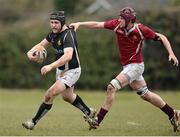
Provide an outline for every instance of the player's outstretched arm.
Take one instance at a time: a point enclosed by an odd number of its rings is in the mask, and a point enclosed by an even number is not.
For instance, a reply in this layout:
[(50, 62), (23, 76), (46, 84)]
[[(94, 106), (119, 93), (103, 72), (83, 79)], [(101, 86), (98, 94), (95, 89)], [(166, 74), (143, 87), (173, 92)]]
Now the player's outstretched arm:
[(156, 36), (157, 34), (160, 38), (162, 42), (169, 54), (169, 61), (173, 61), (173, 65), (178, 66), (179, 64), (179, 62), (173, 51), (170, 43), (166, 36), (164, 36), (164, 35), (160, 33), (156, 33)]
[(88, 21), (86, 22), (80, 22), (72, 23), (68, 26), (73, 27), (74, 27), (75, 32), (79, 27), (93, 28), (104, 28), (104, 22)]

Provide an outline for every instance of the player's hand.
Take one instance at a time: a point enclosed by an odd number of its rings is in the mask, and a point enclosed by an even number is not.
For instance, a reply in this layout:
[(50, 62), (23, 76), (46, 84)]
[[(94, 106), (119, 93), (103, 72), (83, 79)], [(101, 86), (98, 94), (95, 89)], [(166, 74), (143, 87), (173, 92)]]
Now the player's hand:
[(74, 29), (75, 32), (78, 28), (80, 24), (78, 22), (76, 23), (72, 23), (68, 26), (71, 28), (75, 28)]
[(30, 61), (37, 62), (38, 59), (37, 58), (35, 55), (32, 54), (35, 53), (31, 50), (27, 52), (27, 56)]
[(46, 75), (49, 71), (51, 71), (53, 67), (52, 66), (51, 64), (47, 65), (46, 65), (41, 68), (41, 73), (42, 75)]
[(173, 65), (176, 66), (180, 65), (179, 64), (179, 61), (178, 60), (174, 54), (170, 54), (169, 57), (169, 61), (173, 61)]

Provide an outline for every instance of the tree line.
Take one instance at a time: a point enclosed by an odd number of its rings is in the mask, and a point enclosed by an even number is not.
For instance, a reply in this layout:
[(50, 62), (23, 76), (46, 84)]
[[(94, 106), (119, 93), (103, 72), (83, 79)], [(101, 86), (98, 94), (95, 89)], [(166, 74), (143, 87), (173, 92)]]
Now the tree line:
[[(50, 73), (45, 77), (40, 75), (40, 68), (44, 65), (49, 63), (53, 61), (53, 52), (52, 48), (48, 48), (48, 58), (44, 64), (38, 64), (31, 62), (27, 59), (26, 52), (35, 44), (45, 37), (48, 31), (48, 30), (43, 31), (42, 27), (33, 26), (27, 30), (23, 29), (11, 28), (0, 32), (0, 87), (7, 88), (47, 88), (54, 82), (55, 78), (55, 71)], [(80, 57), (82, 69), (82, 74), (76, 86), (80, 89), (104, 89), (111, 79), (119, 73), (122, 68), (119, 62), (119, 58), (118, 51), (116, 45), (115, 34), (107, 30), (98, 30), (80, 29), (77, 33), (77, 38), (79, 43), (79, 47)], [(172, 66), (172, 63), (168, 62), (168, 56), (166, 51), (162, 44), (155, 42), (151, 41), (147, 41), (143, 49), (143, 53), (145, 64), (145, 69), (144, 76), (150, 88), (167, 89), (172, 89), (176, 90), (180, 89), (180, 74), (179, 67)], [(180, 24), (179, 17), (180, 19), (179, 9), (175, 9), (167, 12), (155, 13), (150, 12), (142, 13), (138, 16), (144, 17), (139, 21), (161, 33), (166, 35), (170, 41), (177, 57), (180, 59), (180, 37), (179, 32), (180, 28)]]

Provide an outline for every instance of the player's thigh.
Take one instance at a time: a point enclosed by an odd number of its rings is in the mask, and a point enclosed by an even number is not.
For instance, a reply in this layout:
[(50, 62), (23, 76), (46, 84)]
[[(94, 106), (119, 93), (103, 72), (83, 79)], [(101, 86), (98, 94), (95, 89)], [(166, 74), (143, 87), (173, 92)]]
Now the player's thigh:
[(144, 71), (144, 63), (131, 63), (133, 64), (129, 64), (125, 66), (123, 66), (123, 70), (120, 72), (123, 74), (128, 78), (129, 83), (131, 83), (135, 80), (140, 79), (138, 78), (142, 77), (142, 75)]
[(76, 68), (74, 69), (73, 69), (66, 71), (65, 72), (57, 69), (56, 72), (56, 79), (61, 81), (63, 81), (61, 82), (65, 84), (67, 88), (73, 87), (78, 80), (80, 76), (81, 72), (81, 68)]
[(119, 73), (116, 77), (116, 78), (120, 83), (122, 88), (123, 87), (125, 86), (129, 83), (128, 78), (125, 74), (121, 73)]
[(61, 81), (59, 80), (58, 80), (47, 90), (46, 95), (54, 96), (59, 94), (65, 90), (66, 88), (65, 84)]
[(146, 83), (144, 79), (140, 80), (135, 80), (131, 83), (130, 84), (130, 85), (133, 90), (137, 90), (142, 87), (147, 85), (146, 84)]
[(149, 93), (149, 91), (146, 85), (146, 83), (144, 79), (140, 80), (134, 80), (130, 85), (135, 92), (136, 90), (136, 93), (140, 96), (144, 98), (144, 97), (148, 95), (147, 93)]
[(107, 93), (113, 93), (118, 90), (119, 90), (128, 84), (128, 77), (122, 73), (120, 73), (115, 77), (117, 78), (112, 79), (108, 85), (107, 88)]

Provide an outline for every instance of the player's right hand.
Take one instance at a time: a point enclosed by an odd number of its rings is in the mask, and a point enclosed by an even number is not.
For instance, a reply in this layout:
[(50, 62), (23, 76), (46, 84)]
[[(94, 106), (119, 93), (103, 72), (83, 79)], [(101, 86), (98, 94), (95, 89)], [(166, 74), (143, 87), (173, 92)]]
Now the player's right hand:
[(74, 29), (75, 32), (78, 28), (79, 26), (79, 25), (78, 21), (77, 23), (71, 23), (69, 26), (69, 27)]
[(35, 55), (32, 54), (35, 53), (31, 50), (27, 52), (27, 56), (30, 61), (37, 62), (38, 59), (37, 58)]

